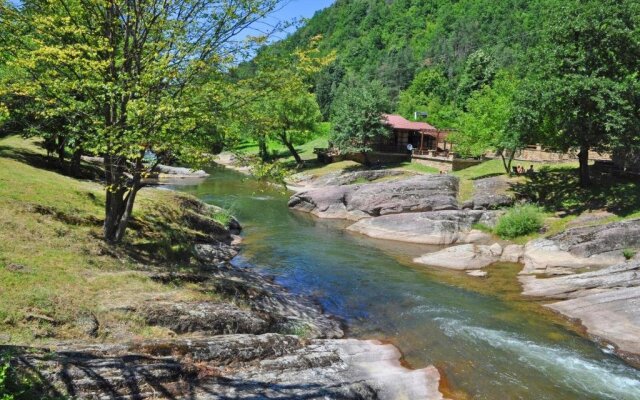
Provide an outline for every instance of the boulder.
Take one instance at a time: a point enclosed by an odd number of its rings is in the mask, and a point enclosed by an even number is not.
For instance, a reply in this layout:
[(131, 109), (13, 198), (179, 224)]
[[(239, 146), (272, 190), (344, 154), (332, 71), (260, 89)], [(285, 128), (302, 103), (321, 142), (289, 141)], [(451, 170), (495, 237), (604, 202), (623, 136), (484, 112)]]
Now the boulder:
[(524, 246), (522, 245), (511, 244), (504, 247), (500, 260), (500, 261), (504, 262), (508, 262), (517, 263), (521, 262), (524, 255)]
[(216, 243), (199, 243), (194, 245), (194, 253), (196, 258), (201, 262), (205, 264), (217, 264), (229, 261), (235, 257), (238, 253), (237, 247), (223, 242), (218, 242)]
[(293, 195), (289, 201), (289, 207), (296, 210), (308, 212), (322, 218), (327, 218), (357, 220), (364, 218), (392, 214), (414, 212), (448, 210), (454, 210), (458, 208), (456, 197), (458, 188), (458, 181), (456, 177), (448, 175), (422, 175), (398, 181), (375, 183), (360, 185), (332, 186), (300, 192)]
[(169, 166), (160, 164), (154, 169), (158, 172), (162, 174), (178, 176), (185, 177), (206, 177), (210, 175), (202, 170), (194, 170), (189, 168)]
[(348, 227), (347, 230), (375, 238), (389, 240), (393, 240), (413, 243), (439, 245), (447, 245), (455, 243), (467, 243), (491, 240), (491, 235), (472, 228), (474, 224), (481, 223), (489, 226), (495, 224), (497, 216), (496, 212), (488, 211), (462, 210), (447, 210), (445, 211), (437, 211), (417, 213), (394, 214), (373, 218), (363, 219)]
[(499, 261), (502, 248), (498, 243), (491, 246), (468, 244), (454, 246), (432, 253), (426, 254), (414, 259), (414, 262), (421, 264), (438, 267), (459, 270), (471, 270), (480, 269)]
[(46, 384), (40, 397), (55, 397), (128, 399), (185, 398), (197, 400), (217, 400), (235, 398), (303, 399), (415, 399), (440, 400), (444, 397), (438, 390), (440, 375), (433, 366), (418, 370), (408, 370), (400, 364), (401, 355), (395, 347), (375, 341), (345, 340), (314, 340), (306, 342), (292, 336), (267, 334), (263, 335), (225, 335), (205, 339), (149, 341), (120, 345), (76, 345), (72, 347), (58, 347), (55, 352), (45, 349), (13, 348), (12, 368), (30, 373), (36, 372)]

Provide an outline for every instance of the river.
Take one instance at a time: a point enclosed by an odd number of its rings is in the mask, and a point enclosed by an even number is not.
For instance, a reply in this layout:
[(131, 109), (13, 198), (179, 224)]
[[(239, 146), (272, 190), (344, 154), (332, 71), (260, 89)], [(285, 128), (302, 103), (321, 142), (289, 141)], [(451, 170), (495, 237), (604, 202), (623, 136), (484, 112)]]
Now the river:
[(348, 336), (360, 338), (377, 338), (391, 342), (400, 348), (411, 367), (418, 368), (432, 364), (438, 367), (447, 383), (443, 386), (455, 399), (506, 399), (567, 400), (608, 399), (623, 400), (640, 399), (640, 372), (584, 338), (537, 304), (520, 298), (515, 280), (516, 265), (503, 264), (490, 268), (490, 279), (471, 278), (461, 273), (427, 268), (410, 263), (412, 256), (425, 252), (425, 247), (372, 240), (343, 231), (344, 222), (319, 220), (307, 215), (289, 211), (286, 205), (289, 195), (276, 188), (261, 184), (233, 171), (215, 167), (205, 182), (196, 186), (182, 186), (178, 189), (193, 194), (206, 202), (230, 208), (244, 226), (244, 248), (234, 262), (238, 267), (259, 269), (276, 277), (276, 281), (294, 292), (312, 296), (330, 313), (345, 321)]

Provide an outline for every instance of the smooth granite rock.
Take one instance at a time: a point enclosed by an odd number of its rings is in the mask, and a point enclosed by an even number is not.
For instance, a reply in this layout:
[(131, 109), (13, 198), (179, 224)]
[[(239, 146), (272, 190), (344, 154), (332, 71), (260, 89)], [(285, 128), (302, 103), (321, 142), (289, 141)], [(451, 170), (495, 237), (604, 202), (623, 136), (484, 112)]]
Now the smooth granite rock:
[(480, 223), (490, 226), (494, 224), (497, 216), (496, 212), (490, 211), (462, 210), (446, 210), (429, 212), (397, 214), (387, 215), (375, 218), (363, 219), (348, 227), (349, 231), (360, 233), (374, 238), (423, 244), (446, 245), (457, 243), (467, 243), (491, 240), (491, 235), (472, 228), (474, 224)]
[(640, 249), (640, 218), (597, 226), (571, 228), (559, 234), (546, 239), (539, 239), (529, 242), (525, 247), (524, 259), (525, 267), (522, 274), (542, 273), (553, 275), (572, 273), (574, 269), (604, 267), (625, 261), (623, 253), (624, 249)]
[(616, 353), (635, 365), (640, 365), (640, 260), (634, 260), (594, 271), (542, 279), (532, 275), (520, 276), (524, 295), (561, 300), (546, 306), (561, 313), (571, 319), (578, 320), (586, 327), (588, 334), (598, 341), (603, 340), (614, 345)]
[(398, 181), (375, 183), (360, 185), (332, 186), (300, 192), (293, 195), (289, 201), (289, 207), (293, 209), (311, 213), (321, 218), (359, 220), (363, 218), (392, 214), (415, 212), (447, 210), (454, 210), (458, 208), (457, 199), (458, 181), (456, 177), (448, 175), (422, 175)]
[(492, 177), (475, 180), (473, 183), (474, 187), (474, 194), (472, 200), (464, 204), (462, 208), (479, 210), (483, 209), (490, 210), (511, 206), (514, 202), (515, 198), (512, 194), (508, 192), (510, 188), (508, 182), (501, 176), (495, 176), (497, 177)]
[(511, 244), (505, 246), (501, 256), (500, 261), (507, 262), (518, 263), (522, 261), (524, 254), (524, 246), (522, 245)]
[(474, 270), (481, 269), (500, 260), (501, 251), (501, 247), (498, 243), (491, 246), (483, 245), (466, 244), (449, 247), (436, 252), (426, 254), (414, 259), (414, 262), (421, 264), (438, 267), (459, 270)]
[(364, 181), (370, 182), (385, 178), (395, 178), (405, 175), (404, 171), (389, 169), (377, 169), (373, 170), (349, 171), (342, 170), (328, 173), (319, 177), (306, 175), (303, 173), (294, 175), (291, 180), (293, 185), (297, 187), (316, 188), (330, 186), (337, 186), (348, 185)]
[(412, 371), (400, 366), (400, 352), (394, 347), (374, 341), (346, 340), (314, 340), (306, 342), (292, 336), (266, 334), (262, 335), (226, 335), (203, 339), (140, 342), (120, 345), (104, 345), (61, 347), (55, 350), (11, 348), (18, 356), (11, 361), (15, 369), (30, 371), (38, 370), (46, 387), (41, 394), (87, 399), (178, 399), (187, 398), (197, 400), (248, 399), (414, 399), (437, 400), (444, 399), (438, 389), (440, 376), (434, 366)]

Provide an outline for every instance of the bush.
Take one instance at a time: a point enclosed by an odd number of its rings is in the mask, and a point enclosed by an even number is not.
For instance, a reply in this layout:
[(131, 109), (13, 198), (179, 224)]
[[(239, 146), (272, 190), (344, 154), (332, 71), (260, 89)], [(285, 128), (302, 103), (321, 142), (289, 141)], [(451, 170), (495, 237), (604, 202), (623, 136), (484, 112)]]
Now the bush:
[(626, 249), (624, 250), (623, 251), (623, 255), (627, 261), (633, 258), (637, 254), (636, 251), (635, 251), (631, 249)]
[(530, 205), (524, 205), (522, 206), (517, 206), (511, 209), (498, 220), (495, 231), (501, 238), (510, 239), (529, 234), (538, 231), (543, 225), (542, 215), (537, 207)]

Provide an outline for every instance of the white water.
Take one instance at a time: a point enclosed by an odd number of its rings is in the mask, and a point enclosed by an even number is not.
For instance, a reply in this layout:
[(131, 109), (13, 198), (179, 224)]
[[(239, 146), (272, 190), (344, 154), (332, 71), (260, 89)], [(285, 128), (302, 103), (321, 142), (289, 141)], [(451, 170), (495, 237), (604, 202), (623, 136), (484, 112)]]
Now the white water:
[[(509, 353), (516, 360), (521, 363), (525, 363), (543, 374), (550, 380), (572, 388), (578, 391), (590, 393), (599, 397), (615, 400), (640, 400), (640, 382), (638, 372), (630, 367), (601, 361), (596, 363), (561, 348), (544, 346), (521, 338), (512, 333), (470, 325), (461, 320), (445, 318), (435, 318), (440, 324), (442, 331), (449, 337), (463, 337), (473, 341), (480, 345), (488, 345), (499, 351)], [(637, 379), (629, 378), (635, 374)]]

